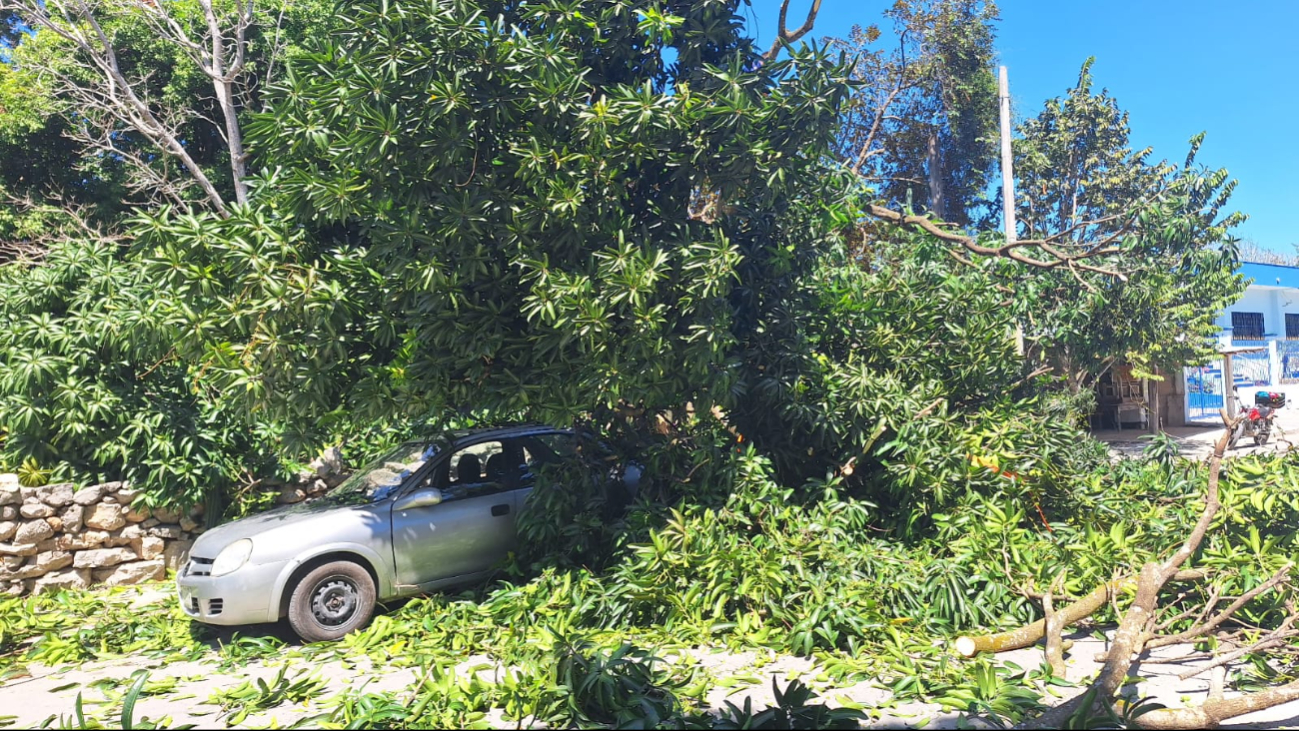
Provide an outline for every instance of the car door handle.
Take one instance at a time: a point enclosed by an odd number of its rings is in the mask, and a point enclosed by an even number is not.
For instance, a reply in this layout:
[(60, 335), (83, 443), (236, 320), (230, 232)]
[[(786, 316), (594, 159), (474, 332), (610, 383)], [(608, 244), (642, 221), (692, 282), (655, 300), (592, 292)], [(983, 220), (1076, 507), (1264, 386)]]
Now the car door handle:
[(491, 512), (492, 516), (503, 516), (508, 514), (510, 510), (510, 506), (507, 504), (499, 504), (491, 507)]

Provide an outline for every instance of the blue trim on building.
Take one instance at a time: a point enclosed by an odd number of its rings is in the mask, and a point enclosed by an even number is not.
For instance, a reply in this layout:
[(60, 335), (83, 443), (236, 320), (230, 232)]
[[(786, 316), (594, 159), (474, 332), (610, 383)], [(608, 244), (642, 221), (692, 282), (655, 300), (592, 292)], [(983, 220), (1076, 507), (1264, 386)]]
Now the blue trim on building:
[(1248, 279), (1252, 279), (1254, 285), (1269, 287), (1285, 287), (1299, 289), (1299, 267), (1253, 263), (1241, 263), (1239, 271)]

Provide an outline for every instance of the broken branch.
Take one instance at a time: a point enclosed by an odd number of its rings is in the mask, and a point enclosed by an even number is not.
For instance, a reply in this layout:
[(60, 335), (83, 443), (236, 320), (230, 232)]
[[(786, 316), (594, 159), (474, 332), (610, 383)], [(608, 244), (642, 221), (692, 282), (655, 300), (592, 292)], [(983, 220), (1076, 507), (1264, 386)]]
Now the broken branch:
[(1134, 658), (1144, 650), (1154, 620), (1158, 596), (1164, 585), (1174, 578), (1182, 564), (1198, 549), (1209, 527), (1221, 506), (1219, 499), (1219, 480), (1222, 462), (1232, 431), (1229, 426), (1220, 437), (1210, 460), (1205, 505), (1194, 528), (1177, 552), (1162, 563), (1148, 562), (1143, 566), (1137, 582), (1137, 594), (1132, 604), (1123, 616), (1102, 670), (1086, 693), (1051, 710), (1022, 726), (1029, 728), (1058, 728), (1085, 704), (1109, 705), (1128, 675)]
[(1186, 680), (1209, 670), (1222, 667), (1245, 655), (1279, 646), (1289, 639), (1298, 635), (1292, 628), (1295, 622), (1299, 619), (1299, 615), (1292, 611), (1281, 626), (1253, 644), (1222, 655), (1214, 659), (1210, 664), (1184, 672), (1178, 676), (1180, 680)]
[(1299, 680), (1290, 683), (1265, 690), (1230, 698), (1211, 698), (1198, 707), (1156, 710), (1145, 714), (1136, 719), (1136, 724), (1142, 728), (1163, 729), (1216, 728), (1225, 720), (1299, 699)]
[[(1031, 646), (1045, 636), (1047, 620), (1043, 619), (1010, 631), (976, 637), (966, 636), (958, 637), (953, 648), (964, 657), (970, 657), (981, 652), (999, 652)], [(1128, 576), (1108, 581), (1077, 601), (1059, 610), (1062, 627), (1067, 627), (1093, 614), (1104, 606), (1114, 596), (1131, 590), (1137, 586), (1137, 576)], [(1179, 581), (1186, 581), (1204, 578), (1205, 572), (1192, 570), (1177, 573), (1173, 578)]]
[(1044, 239), (1023, 239), (997, 246), (985, 246), (978, 243), (970, 236), (945, 230), (927, 217), (905, 214), (871, 203), (866, 209), (870, 215), (898, 225), (920, 229), (941, 240), (958, 245), (973, 253), (985, 256), (996, 256), (1008, 258), (1027, 265), (1045, 269), (1054, 269), (1065, 265), (1081, 270), (1113, 277), (1126, 282), (1127, 276), (1116, 270), (1085, 263), (1085, 259), (1121, 252), (1116, 246), (1093, 247), (1079, 253), (1066, 255), (1057, 251), (1055, 259), (1040, 259), (1023, 254), (1020, 249), (1027, 247), (1037, 247), (1046, 250), (1050, 248), (1050, 242)]
[(1258, 596), (1272, 589), (1285, 580), (1293, 565), (1287, 564), (1265, 582), (1255, 587), (1239, 597), (1231, 604), (1206, 622), (1198, 623), (1190, 629), (1173, 635), (1164, 636), (1150, 639), (1145, 645), (1152, 649), (1185, 642), (1194, 638), (1202, 636), (1211, 632), (1232, 616), (1243, 606)]

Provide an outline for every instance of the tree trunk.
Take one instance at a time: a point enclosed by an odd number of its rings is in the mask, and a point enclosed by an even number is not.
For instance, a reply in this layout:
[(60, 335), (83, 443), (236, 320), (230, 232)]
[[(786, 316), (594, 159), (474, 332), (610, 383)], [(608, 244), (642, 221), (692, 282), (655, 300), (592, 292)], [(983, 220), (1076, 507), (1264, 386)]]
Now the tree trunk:
[[(1040, 640), (1047, 634), (1046, 620), (1042, 619), (1010, 631), (982, 636), (958, 636), (953, 648), (964, 657), (970, 657), (981, 652), (1000, 652), (1028, 647)], [(1053, 613), (1058, 616), (1061, 628), (1072, 625), (1096, 612), (1120, 594), (1133, 590), (1138, 587), (1138, 577), (1134, 575), (1113, 580), (1101, 585), (1077, 601)], [(1174, 580), (1185, 581), (1203, 578), (1203, 571), (1180, 571), (1174, 576)]]
[(227, 144), (230, 157), (232, 181), (237, 203), (247, 204), (246, 165), (246, 156), (242, 143), (242, 136), (234, 101), (234, 81), (243, 71), (244, 45), (244, 26), (239, 24), (234, 41), (237, 45), (237, 59), (230, 69), (225, 69), (226, 40), (210, 0), (204, 0), (201, 4), (208, 24), (211, 37), (211, 62), (207, 71), (213, 82), (214, 90), (224, 118)]
[(210, 485), (203, 492), (203, 511), (205, 530), (217, 527), (221, 522), (225, 507), (224, 492), (221, 487)]
[(219, 81), (214, 84), (218, 101), (222, 109), (225, 122), (230, 160), (233, 186), (237, 204), (246, 204), (248, 200), (248, 189), (245, 181), (246, 171), (246, 154), (243, 147), (241, 133), (233, 98), (231, 84)]

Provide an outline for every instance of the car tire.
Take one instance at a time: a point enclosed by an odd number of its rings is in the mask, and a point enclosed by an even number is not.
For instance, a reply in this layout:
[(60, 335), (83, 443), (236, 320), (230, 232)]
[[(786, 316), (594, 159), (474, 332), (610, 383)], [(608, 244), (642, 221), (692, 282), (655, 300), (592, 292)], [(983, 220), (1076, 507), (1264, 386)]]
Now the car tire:
[(295, 586), (290, 598), (288, 613), (289, 623), (296, 634), (306, 642), (334, 641), (367, 624), (373, 616), (376, 604), (376, 587), (373, 579), (365, 568), (349, 561), (334, 561), (317, 567), (304, 576)]

